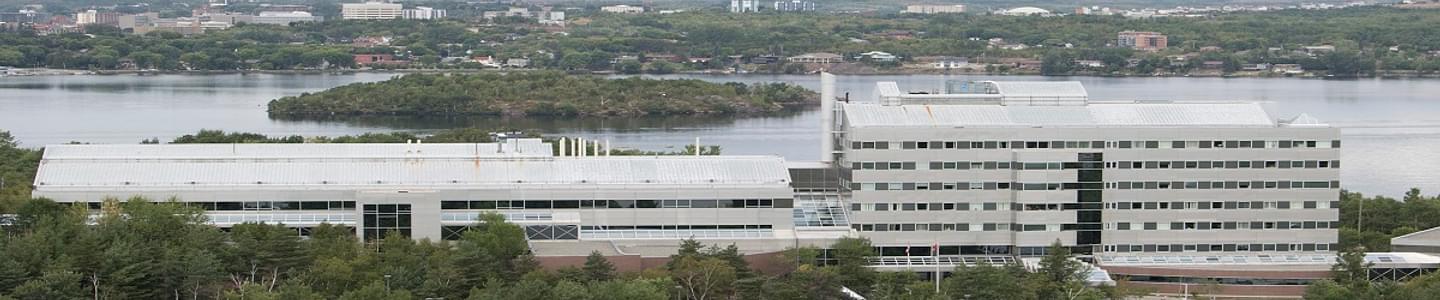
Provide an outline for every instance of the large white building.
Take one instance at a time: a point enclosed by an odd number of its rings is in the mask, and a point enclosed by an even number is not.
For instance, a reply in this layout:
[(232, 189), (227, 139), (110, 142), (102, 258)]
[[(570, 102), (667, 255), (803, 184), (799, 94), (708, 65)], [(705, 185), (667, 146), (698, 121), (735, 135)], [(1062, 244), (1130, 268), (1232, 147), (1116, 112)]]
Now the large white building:
[(346, 3), (342, 4), (342, 15), (343, 19), (371, 20), (376, 19), (397, 19), (403, 17), (403, 5), (396, 3), (372, 2), (367, 2), (363, 3)]
[(930, 14), (953, 13), (965, 13), (965, 5), (945, 5), (923, 4), (913, 4), (911, 5), (907, 5), (905, 10), (902, 12), (907, 13)]
[(417, 19), (421, 20), (442, 19), (447, 16), (446, 10), (442, 9), (435, 9), (430, 7), (420, 6), (415, 8), (402, 10), (404, 19)]
[(253, 17), (250, 22), (254, 23), (263, 24), (288, 25), (292, 23), (305, 22), (318, 22), (323, 21), (323, 17), (319, 16), (314, 16), (307, 12), (295, 11), (282, 12), (270, 11), (264, 11)]
[[(796, 201), (784, 159), (772, 156), (675, 156), (655, 157), (593, 156), (603, 146), (593, 143), (563, 145), (562, 156), (551, 155), (555, 146), (535, 139), (513, 139), (500, 143), (478, 144), (214, 144), (175, 145), (48, 145), (35, 184), (35, 196), (63, 202), (89, 203), (97, 209), (102, 199), (140, 196), (158, 200), (175, 199), (206, 209), (213, 224), (224, 228), (245, 222), (282, 223), (302, 231), (324, 222), (354, 227), (367, 241), (390, 233), (435, 240), (456, 239), (485, 212), (499, 212), (512, 222), (523, 225), (540, 256), (584, 255), (596, 251), (665, 257), (672, 253), (680, 240), (691, 237), (708, 242), (745, 245), (745, 253), (773, 253), (795, 244), (799, 238), (792, 213)], [(824, 227), (835, 237), (849, 230), (842, 224)]]
[[(418, 238), (455, 239), (484, 212), (497, 212), (525, 228), (538, 257), (575, 259), (595, 251), (644, 267), (647, 259), (672, 255), (679, 240), (692, 237), (711, 244), (734, 244), (749, 255), (772, 255), (796, 245), (827, 246), (840, 236), (864, 236), (878, 246), (873, 267), (886, 271), (947, 272), (958, 265), (982, 262), (1015, 263), (1032, 260), (1058, 241), (1098, 265), (1096, 276), (1123, 275), (1132, 283), (1179, 294), (1188, 282), (1222, 281), (1234, 295), (1299, 295), (1306, 283), (1326, 277), (1337, 250), (1340, 130), (1306, 115), (1273, 117), (1257, 102), (1097, 101), (1077, 82), (952, 82), (943, 92), (906, 93), (895, 82), (876, 83), (874, 99), (838, 102), (834, 75), (822, 77), (822, 161), (793, 163), (774, 156), (720, 156), (608, 157), (598, 144), (514, 139), (484, 144), (346, 144), (48, 145), (35, 181), (35, 196), (96, 206), (104, 197), (174, 198), (206, 209), (216, 226), (226, 227), (243, 222), (278, 222), (301, 229), (325, 222), (352, 226), (367, 240), (390, 232)], [(1440, 258), (1404, 254), (1376, 255), (1396, 271), (1440, 268)]]
[(610, 5), (608, 6), (602, 6), (601, 9), (602, 12), (622, 14), (636, 14), (643, 13), (646, 8), (638, 6), (622, 5)]
[(732, 13), (758, 12), (761, 8), (761, 0), (731, 0), (729, 8)]
[(1247, 102), (1094, 101), (1078, 82), (956, 82), (944, 93), (905, 93), (894, 82), (880, 82), (873, 102), (847, 102), (836, 106), (821, 150), (847, 173), (851, 227), (874, 242), (884, 255), (932, 255), (930, 247), (916, 248), (912, 245), (938, 245), (939, 255), (1042, 255), (1049, 244), (1058, 242), (1105, 264), (1123, 265), (1122, 274), (1170, 274), (1145, 267), (1171, 267), (1184, 261), (1206, 261), (1216, 256), (1257, 263), (1274, 257), (1299, 257), (1323, 271), (1337, 249), (1340, 139), (1338, 129), (1305, 115), (1277, 118), (1268, 114), (1259, 103)]

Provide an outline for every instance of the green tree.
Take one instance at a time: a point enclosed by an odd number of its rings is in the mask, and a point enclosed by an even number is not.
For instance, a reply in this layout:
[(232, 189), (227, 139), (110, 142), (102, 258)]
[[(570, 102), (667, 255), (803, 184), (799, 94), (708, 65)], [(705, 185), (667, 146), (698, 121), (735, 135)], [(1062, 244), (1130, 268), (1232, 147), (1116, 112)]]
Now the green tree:
[(837, 262), (835, 266), (840, 277), (841, 284), (861, 294), (868, 294), (872, 289), (876, 276), (876, 271), (868, 267), (868, 258), (876, 255), (874, 247), (868, 239), (864, 238), (847, 237), (839, 238), (831, 247)]
[(1025, 284), (1022, 278), (1026, 278), (1030, 275), (1024, 268), (1017, 264), (1003, 265), (992, 265), (984, 263), (974, 266), (957, 266), (952, 275), (944, 280), (943, 285), (944, 293), (955, 299), (1012, 299), (1016, 300), (1031, 299), (1036, 299), (1037, 295), (1032, 286)]
[(736, 278), (735, 270), (725, 261), (715, 258), (682, 257), (674, 266), (671, 275), (675, 282), (681, 287), (682, 295), (688, 299), (695, 300), (718, 299), (726, 299), (733, 289), (733, 284)]
[(614, 276), (615, 269), (613, 264), (608, 261), (599, 251), (592, 251), (587, 257), (582, 270), (586, 275), (587, 281), (606, 281), (611, 280)]

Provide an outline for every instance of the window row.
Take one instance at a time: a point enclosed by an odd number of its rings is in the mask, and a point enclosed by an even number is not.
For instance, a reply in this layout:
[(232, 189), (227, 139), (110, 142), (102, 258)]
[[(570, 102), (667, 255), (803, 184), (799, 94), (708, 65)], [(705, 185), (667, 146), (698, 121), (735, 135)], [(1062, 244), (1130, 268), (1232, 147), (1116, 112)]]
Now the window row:
[(1106, 224), (1106, 229), (1110, 229), (1123, 231), (1128, 230), (1282, 230), (1305, 229), (1339, 229), (1339, 221), (1223, 221), (1178, 221), (1176, 222), (1140, 222), (1136, 223), (1126, 222), (1119, 222), (1111, 224)]
[(1089, 230), (1099, 224), (1025, 224), (1003, 223), (979, 223), (977, 227), (967, 223), (902, 223), (898, 224), (876, 223), (874, 224), (851, 224), (852, 229), (863, 232), (874, 232), (897, 231), (907, 232), (912, 231), (931, 231), (935, 232), (948, 231), (954, 231), (958, 232), (973, 231), (981, 232), (986, 231), (1052, 231)]
[(933, 182), (925, 183), (851, 183), (851, 190), (870, 191), (903, 190), (1062, 190), (1101, 189), (1105, 186), (1099, 182), (1067, 183), (1023, 183), (1001, 182)]
[(1263, 252), (1329, 251), (1333, 249), (1339, 250), (1338, 245), (1325, 243), (1271, 243), (1237, 244), (1226, 243), (1222, 244), (1125, 244), (1103, 245), (1102, 252)]
[(984, 211), (1002, 211), (1006, 210), (1023, 211), (1079, 210), (1098, 210), (1102, 208), (1102, 203), (1065, 203), (1031, 204), (1012, 203), (1008, 204), (992, 202), (972, 203), (960, 202), (956, 203), (946, 202), (914, 203), (851, 203), (850, 211)]
[(1339, 181), (1133, 181), (1107, 182), (1107, 189), (1130, 189), (1336, 189), (1340, 188)]
[(679, 200), (527, 200), (441, 201), (441, 209), (450, 209), (601, 209), (612, 208), (616, 209), (631, 208), (793, 208), (793, 199), (723, 199), (719, 200), (707, 199), (681, 199)]
[[(1105, 208), (1121, 210), (1156, 210), (1203, 209), (1291, 209), (1293, 202), (1289, 201), (1197, 201), (1143, 202), (1121, 202), (1105, 203)], [(1339, 201), (1296, 201), (1300, 203), (1295, 207), (1306, 209), (1339, 209)]]
[(1340, 148), (1340, 140), (1186, 140), (1182, 141), (897, 141), (852, 141), (850, 149), (931, 149), (935, 150), (954, 149), (1103, 149), (1107, 148), (1120, 149), (1140, 148), (1147, 149), (1210, 149), (1214, 148), (1227, 149), (1306, 148)]
[[(260, 211), (283, 210), (354, 210), (356, 207), (356, 201), (224, 201), (212, 202), (207, 201), (203, 202), (181, 202), (185, 205), (202, 209), (208, 211)], [(86, 204), (89, 209), (96, 210), (101, 209), (102, 202), (87, 202)]]
[(857, 170), (916, 170), (920, 165), (928, 168), (918, 168), (922, 170), (968, 170), (972, 169), (979, 170), (1013, 169), (1022, 170), (1052, 170), (1075, 169), (1098, 169), (1104, 166), (1101, 162), (1022, 162), (1000, 161), (933, 161), (926, 164), (918, 164), (914, 162), (851, 162), (852, 169)]
[(1245, 160), (1243, 161), (1119, 161), (1106, 163), (1106, 168), (1132, 169), (1260, 169), (1277, 168), (1281, 169), (1302, 168), (1310, 169), (1321, 168), (1340, 168), (1340, 160), (1257, 160), (1251, 161)]

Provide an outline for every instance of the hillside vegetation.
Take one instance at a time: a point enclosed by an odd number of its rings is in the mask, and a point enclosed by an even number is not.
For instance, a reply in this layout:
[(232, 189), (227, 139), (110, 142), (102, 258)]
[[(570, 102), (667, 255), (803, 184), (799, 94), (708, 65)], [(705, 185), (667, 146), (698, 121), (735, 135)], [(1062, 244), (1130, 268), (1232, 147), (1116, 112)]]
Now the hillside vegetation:
[(558, 72), (521, 72), (505, 74), (494, 73), (461, 75), (409, 75), (381, 82), (352, 84), (317, 93), (282, 98), (269, 102), (269, 113), (281, 115), (364, 115), (387, 114), (412, 115), (538, 115), (563, 116), (709, 115), (718, 114), (760, 114), (778, 112), (785, 109), (818, 103), (818, 94), (798, 86), (778, 83), (748, 85), (739, 83), (718, 84), (697, 80), (663, 80), (636, 78), (610, 79), (593, 76), (573, 76)]

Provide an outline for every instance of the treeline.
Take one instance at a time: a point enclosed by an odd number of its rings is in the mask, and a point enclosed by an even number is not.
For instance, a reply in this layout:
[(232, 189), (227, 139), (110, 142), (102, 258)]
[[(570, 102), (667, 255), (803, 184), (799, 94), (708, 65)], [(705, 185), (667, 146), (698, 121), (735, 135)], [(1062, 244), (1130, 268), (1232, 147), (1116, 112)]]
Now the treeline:
[(504, 299), (508, 300), (589, 299), (850, 299), (842, 293), (842, 286), (873, 299), (1117, 299), (1136, 294), (1130, 290), (1085, 285), (1087, 270), (1062, 247), (1054, 245), (1033, 274), (1016, 265), (962, 267), (936, 291), (931, 282), (921, 281), (912, 273), (881, 273), (867, 267), (866, 257), (875, 255), (875, 248), (865, 239), (843, 238), (830, 248), (832, 261), (821, 264), (814, 248), (790, 249), (779, 263), (790, 266), (777, 274), (764, 274), (751, 269), (735, 246), (706, 245), (694, 240), (683, 241), (667, 265), (633, 273), (619, 273), (600, 253), (592, 253), (582, 267), (569, 267), (551, 271), (542, 269), (530, 251), (522, 228), (495, 214), (487, 214), (457, 241), (417, 241), (398, 235), (361, 243), (350, 228), (323, 224), (310, 230), (308, 238), (300, 238), (295, 229), (276, 224), (241, 224), (226, 232), (207, 224), (203, 211), (179, 202), (154, 202), (135, 198), (124, 202), (107, 199), (98, 211), (39, 199), (22, 203), (0, 240), (0, 299), (388, 299)]
[[(1040, 59), (1050, 57), (1105, 61), (1108, 66), (1096, 69), (1066, 69), (1068, 63), (1057, 64), (1050, 74), (1079, 72), (1114, 73), (1184, 72), (1197, 68), (1195, 60), (1224, 62), (1226, 71), (1237, 70), (1242, 63), (1302, 64), (1307, 69), (1342, 75), (1368, 74), (1374, 70), (1440, 71), (1440, 58), (1427, 52), (1440, 49), (1439, 16), (1427, 10), (1366, 7), (1345, 9), (1228, 13), (1210, 17), (1129, 18), (1110, 16), (1023, 17), (973, 14), (953, 15), (879, 14), (735, 14), (706, 10), (669, 14), (595, 14), (568, 25), (564, 34), (547, 32), (532, 20), (479, 25), (450, 20), (428, 21), (406, 20), (368, 21), (340, 20), (284, 26), (244, 25), (191, 37), (159, 32), (140, 36), (122, 34), (118, 29), (95, 26), (86, 31), (95, 37), (77, 34), (39, 36), (26, 32), (0, 32), (0, 65), (84, 69), (151, 68), (170, 70), (214, 70), (354, 68), (352, 53), (392, 54), (410, 62), (410, 68), (481, 68), (476, 62), (441, 62), (444, 57), (528, 58), (530, 67), (545, 69), (664, 73), (695, 69), (722, 69), (737, 63), (726, 56), (796, 55), (809, 52), (830, 52), (852, 57), (867, 51), (888, 51), (907, 61), (920, 56), (961, 56), (985, 63), (1000, 58)], [(1118, 31), (1157, 31), (1168, 35), (1170, 49), (1155, 53), (1113, 48)], [(1302, 46), (1333, 44), (1340, 54), (1326, 58), (1297, 52)], [(365, 36), (391, 37), (389, 44), (357, 48), (349, 42)], [(1003, 39), (1005, 44), (1024, 44), (1027, 49), (1011, 50), (989, 45), (992, 38)], [(1158, 62), (1168, 56), (1197, 53), (1182, 63)], [(646, 58), (655, 55), (709, 59), (692, 61)], [(770, 71), (803, 71), (804, 67), (794, 68), (774, 66)], [(1126, 59), (1141, 59), (1149, 62), (1131, 65)]]
[(42, 153), (40, 149), (19, 148), (18, 141), (7, 131), (0, 130), (0, 213), (13, 212), (20, 203), (31, 198), (31, 185), (34, 181)]
[(1340, 214), (1340, 239), (1342, 248), (1362, 246), (1369, 251), (1391, 251), (1390, 238), (1440, 226), (1440, 196), (1424, 196), (1419, 189), (1412, 189), (1399, 199), (1377, 195), (1369, 196), (1352, 192), (1342, 192)]
[(1354, 299), (1375, 300), (1435, 299), (1440, 293), (1440, 273), (1431, 273), (1412, 278), (1402, 282), (1387, 280), (1371, 280), (1371, 269), (1375, 264), (1366, 262), (1364, 248), (1348, 248), (1340, 252), (1335, 264), (1332, 266), (1330, 278), (1317, 281), (1308, 286), (1303, 299), (1312, 300), (1350, 300)]
[[(227, 132), (220, 130), (201, 130), (195, 134), (189, 134), (178, 137), (169, 142), (173, 144), (220, 143), (403, 143), (412, 142), (435, 143), (485, 143), (496, 142), (490, 133), (501, 132), (510, 132), (514, 130), (491, 130), (476, 128), (458, 128), (441, 130), (425, 135), (407, 132), (370, 133), (332, 137), (306, 137), (295, 135), (274, 137), (256, 133), (238, 132)], [(653, 151), (624, 148), (610, 149), (609, 156), (654, 156), (677, 155), (695, 155), (696, 145), (684, 145), (681, 149), (672, 151)], [(524, 138), (539, 138), (545, 142), (551, 143), (553, 153), (561, 153), (560, 144), (563, 139), (567, 145), (577, 142), (574, 138), (566, 137), (544, 136), (534, 132), (526, 132)], [(722, 148), (716, 145), (699, 145), (700, 155), (720, 155)], [(141, 144), (159, 144), (160, 140), (154, 138), (142, 140)]]
[(780, 83), (746, 85), (741, 83), (720, 84), (691, 79), (681, 80), (660, 80), (635, 77), (612, 79), (595, 76), (580, 76), (548, 71), (451, 75), (412, 74), (380, 82), (351, 84), (320, 92), (280, 98), (269, 103), (268, 110), (272, 115), (501, 115), (594, 116), (687, 115), (755, 114), (778, 112), (788, 108), (818, 103), (817, 93), (798, 86)]

